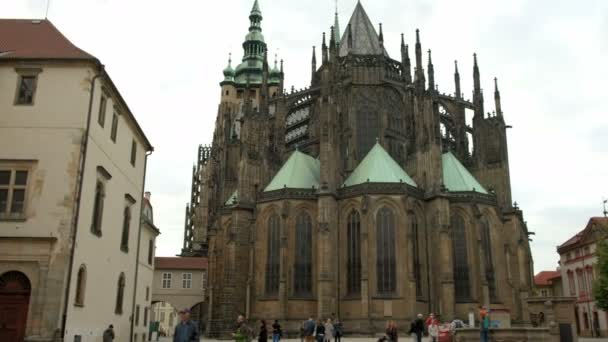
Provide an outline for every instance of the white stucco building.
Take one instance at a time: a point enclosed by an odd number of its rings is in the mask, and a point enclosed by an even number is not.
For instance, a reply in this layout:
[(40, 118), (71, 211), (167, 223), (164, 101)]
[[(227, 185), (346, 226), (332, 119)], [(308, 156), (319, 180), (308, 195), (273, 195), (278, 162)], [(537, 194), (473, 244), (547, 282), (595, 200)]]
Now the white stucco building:
[(606, 311), (598, 309), (592, 291), (593, 281), (598, 278), (596, 247), (598, 241), (608, 239), (608, 217), (592, 217), (583, 230), (559, 246), (557, 250), (560, 255), (560, 268), (563, 287), (563, 295), (577, 297), (575, 306), (576, 326), (580, 336), (608, 336), (608, 316)]
[[(125, 101), (98, 59), (76, 47), (47, 20), (2, 20), (0, 25), (0, 195), (0, 309), (13, 313), (10, 320), (0, 323), (0, 341), (100, 341), (103, 330), (110, 324), (114, 325), (117, 341), (130, 341), (132, 334), (141, 330), (140, 326), (131, 326), (138, 304), (143, 311), (146, 287), (150, 287), (152, 266), (138, 260), (147, 260), (151, 241), (157, 233), (140, 225), (143, 200), (147, 157), (153, 148)], [(136, 280), (136, 272), (144, 278)]]

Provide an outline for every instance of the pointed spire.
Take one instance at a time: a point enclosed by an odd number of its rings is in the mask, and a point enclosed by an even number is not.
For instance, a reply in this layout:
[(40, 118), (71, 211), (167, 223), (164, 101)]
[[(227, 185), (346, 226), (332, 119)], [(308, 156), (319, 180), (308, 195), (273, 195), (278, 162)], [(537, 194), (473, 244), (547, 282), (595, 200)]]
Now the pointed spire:
[(280, 61), (280, 79), (279, 90), (282, 95), (284, 92), (284, 70), (283, 65), (284, 63), (282, 58)]
[(337, 48), (335, 37), (335, 30), (334, 26), (331, 26), (330, 29), (330, 49), (332, 52), (333, 55), (335, 50), (336, 52), (337, 50), (336, 46)]
[(326, 42), (326, 34), (327, 33), (323, 32), (322, 47), (322, 62), (323, 64), (327, 62), (329, 58), (328, 52), (328, 48)]
[(415, 49), (416, 61), (415, 80), (416, 84), (416, 88), (419, 92), (423, 92), (425, 88), (425, 81), (424, 70), (422, 64), (422, 53), (420, 39), (419, 29), (416, 29), (416, 42)]
[(454, 79), (455, 81), (455, 97), (457, 98), (461, 98), (460, 76), (459, 74), (457, 60), (454, 61), (455, 67)]
[(382, 23), (379, 23), (379, 41), (381, 45), (382, 46), (383, 46), (384, 40), (382, 25)]
[(474, 81), (473, 102), (475, 106), (475, 113), (474, 117), (483, 118), (484, 116), (484, 102), (482, 90), (480, 84), (480, 76), (477, 58), (476, 52), (473, 56), (474, 56), (474, 69), (473, 73)]
[(339, 44), (341, 43), (341, 38), (340, 33), (341, 33), (340, 29), (338, 13), (338, 0), (336, 0), (335, 3), (335, 16), (334, 20), (335, 36), (336, 43)]
[(317, 47), (313, 46), (312, 59), (312, 66), (311, 79), (314, 78), (315, 73), (317, 69), (316, 62), (317, 64), (316, 57), (316, 48)]
[(347, 44), (347, 48), (352, 50), (353, 44), (352, 27), (350, 23), (348, 25), (348, 31)]
[(427, 65), (428, 71), (428, 77), (429, 83), (428, 88), (431, 92), (436, 90), (435, 86), (434, 77), (434, 67), (432, 61), (431, 51), (429, 48), (428, 53), (428, 67)]
[(408, 47), (409, 46), (405, 44), (404, 34), (402, 32), (401, 37), (401, 53), (404, 77), (406, 84), (411, 84), (412, 79), (411, 78), (411, 64), (409, 56)]
[(480, 86), (480, 76), (476, 53), (474, 53), (474, 70), (473, 74), (474, 78), (474, 91), (476, 92), (480, 91), (481, 87)]
[(496, 112), (499, 117), (502, 117), (502, 112), (500, 94), (498, 87), (497, 80), (497, 79), (495, 76), (494, 80), (495, 86), (495, 92), (494, 92)]

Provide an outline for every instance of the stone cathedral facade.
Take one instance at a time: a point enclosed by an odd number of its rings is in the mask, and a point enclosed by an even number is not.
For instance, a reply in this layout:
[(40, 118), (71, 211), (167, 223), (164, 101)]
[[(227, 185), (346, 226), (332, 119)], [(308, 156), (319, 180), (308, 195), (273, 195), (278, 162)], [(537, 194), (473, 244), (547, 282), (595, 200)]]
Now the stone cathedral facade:
[[(387, 319), (396, 320), (402, 328), (420, 312), (441, 314), (442, 320), (467, 319), (468, 313), (483, 304), (509, 311), (514, 325), (528, 320), (523, 300), (531, 293), (532, 262), (527, 229), (521, 210), (512, 203), (505, 121), (497, 85), (494, 93), (495, 109), (490, 115), (485, 111), (478, 64), (475, 56), (473, 72), (474, 85), (472, 102), (463, 98), (457, 65), (454, 74), (455, 90), (452, 96), (437, 90), (430, 50), (424, 62), (420, 37), (417, 30), (412, 60), (402, 35), (401, 55), (397, 60), (387, 54), (381, 25), (377, 32), (360, 2), (346, 27), (340, 31), (337, 17), (327, 37), (323, 34), (319, 57), (313, 47), (310, 86), (304, 89), (285, 91), (283, 62), (268, 63), (268, 47), (262, 32), (262, 13), (256, 0), (249, 18), (251, 24), (243, 46), (244, 54), (241, 64), (233, 68), (230, 60), (221, 84), (221, 97), (211, 146), (199, 146), (198, 161), (193, 170), (191, 203), (186, 207), (186, 224), (182, 256), (209, 256), (208, 322), (210, 336), (228, 336), (239, 313), (253, 319), (280, 320), (288, 332), (297, 330), (301, 321), (309, 317), (340, 317), (348, 333), (367, 333), (382, 330)], [(470, 111), (473, 123), (467, 123), (466, 113)]]

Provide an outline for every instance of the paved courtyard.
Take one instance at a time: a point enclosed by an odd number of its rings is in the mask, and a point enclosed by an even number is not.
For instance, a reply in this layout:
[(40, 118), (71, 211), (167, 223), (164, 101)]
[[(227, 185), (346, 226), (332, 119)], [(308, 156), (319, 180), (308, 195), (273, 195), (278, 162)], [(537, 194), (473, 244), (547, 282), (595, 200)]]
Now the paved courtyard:
[[(378, 338), (342, 338), (342, 342), (376, 342)], [(581, 342), (604, 342), (608, 341), (608, 338), (579, 338), (578, 341)], [(280, 341), (293, 342), (299, 342), (301, 339), (284, 339)], [(172, 338), (160, 338), (159, 341), (164, 342), (172, 342)], [(412, 340), (404, 336), (400, 336), (400, 340), (408, 342)], [(204, 339), (205, 342), (219, 342), (219, 340), (212, 340)], [(428, 342), (429, 340), (427, 337), (423, 338), (423, 342)], [(200, 340), (203, 341), (203, 339)]]

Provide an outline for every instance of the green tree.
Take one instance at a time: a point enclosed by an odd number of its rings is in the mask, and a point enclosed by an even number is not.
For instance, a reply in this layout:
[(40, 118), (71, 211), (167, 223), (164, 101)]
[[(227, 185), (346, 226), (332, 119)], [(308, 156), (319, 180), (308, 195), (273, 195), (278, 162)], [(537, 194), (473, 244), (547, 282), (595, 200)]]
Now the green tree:
[(593, 293), (597, 303), (597, 307), (604, 310), (608, 310), (608, 240), (603, 240), (598, 243), (596, 252), (598, 257), (598, 277), (594, 284), (593, 289)]

